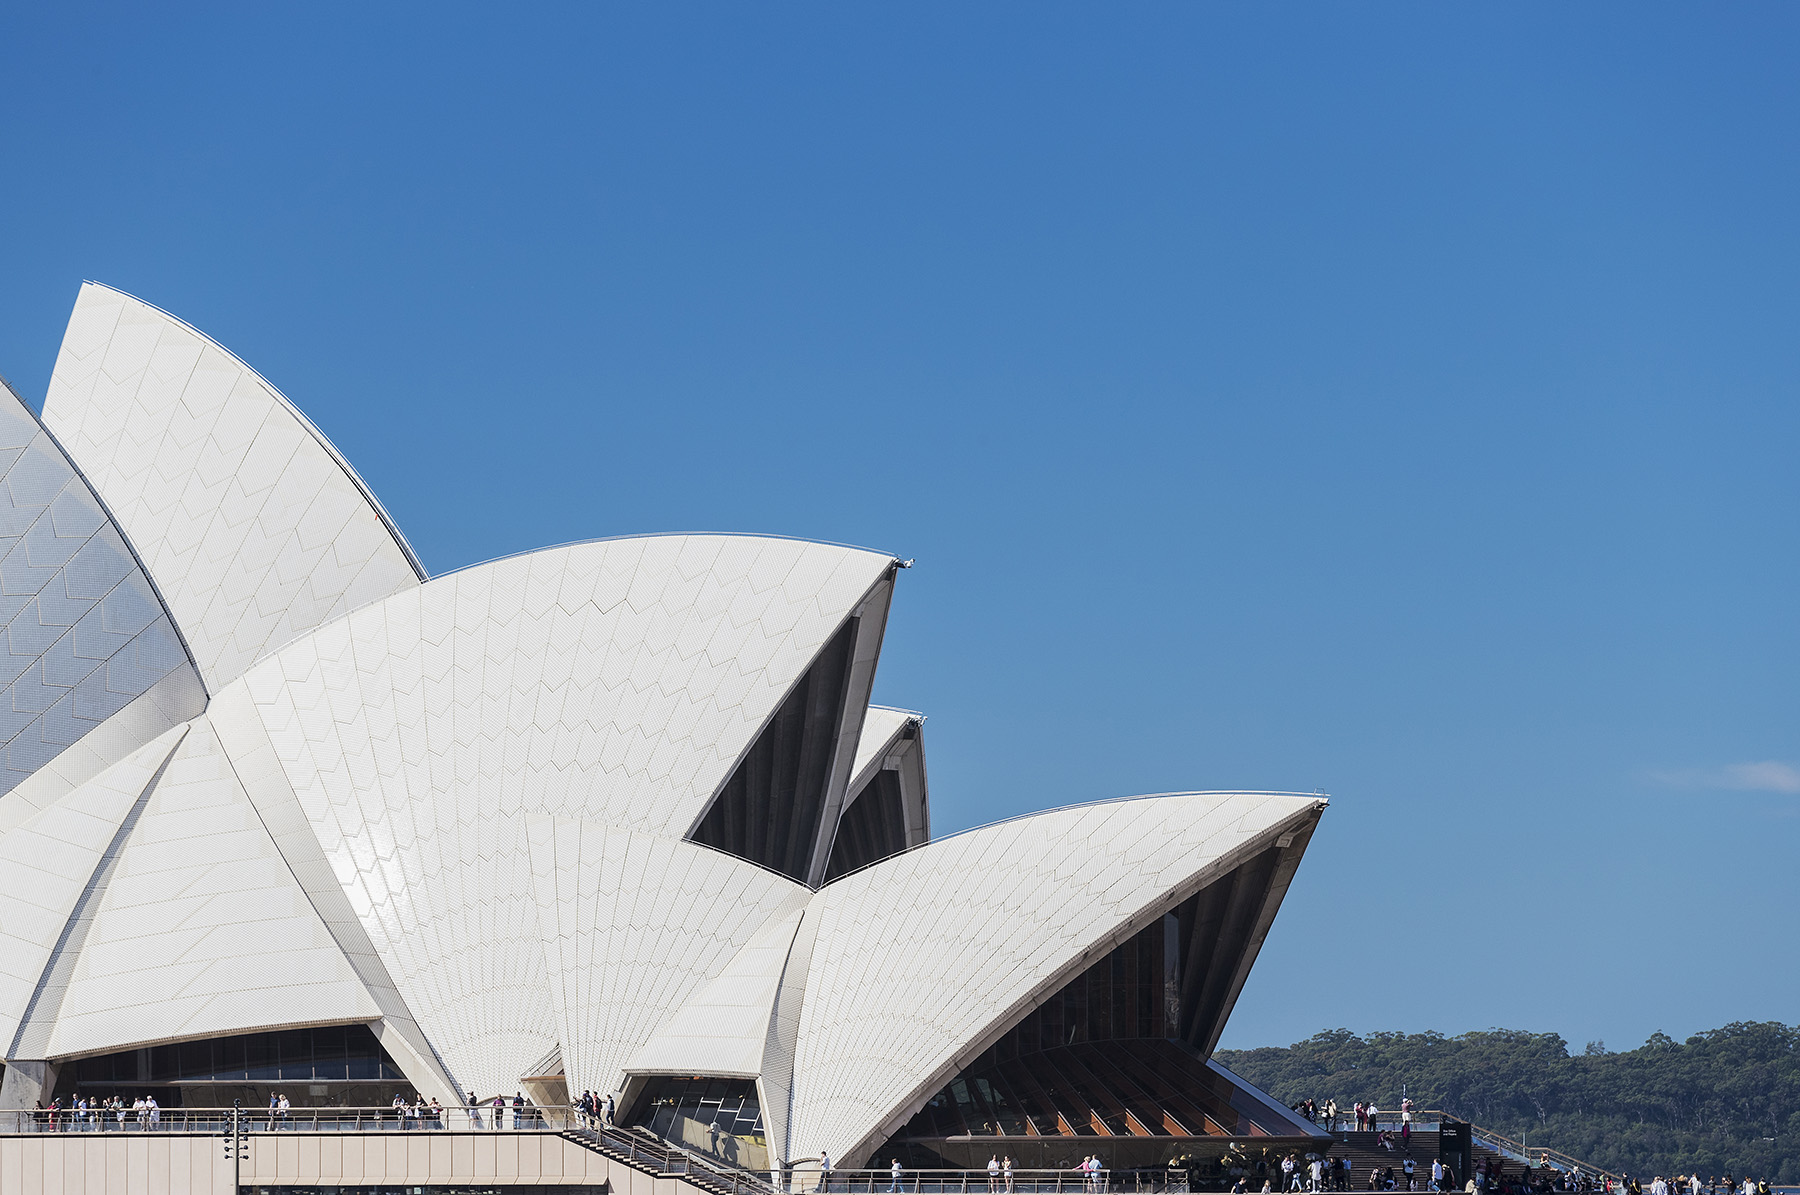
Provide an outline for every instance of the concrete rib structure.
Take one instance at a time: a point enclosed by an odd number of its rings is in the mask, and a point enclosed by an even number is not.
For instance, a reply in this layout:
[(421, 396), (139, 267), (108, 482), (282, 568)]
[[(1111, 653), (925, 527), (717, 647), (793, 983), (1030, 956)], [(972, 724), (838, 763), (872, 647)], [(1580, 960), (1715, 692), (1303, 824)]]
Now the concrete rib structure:
[(546, 549), (430, 578), (354, 470), (287, 399), (231, 354), (174, 317), (92, 282), (81, 289), (40, 423), (10, 392), (0, 399), (0, 612), (7, 620), (11, 721), (0, 720), (0, 1040), (7, 1048), (0, 1106), (127, 1087), (254, 1099), (278, 1084), (373, 1099), (404, 1087), (432, 1097), (612, 1094), (622, 1119), (738, 1166), (777, 1169), (829, 1154), (852, 1164), (892, 1149), (917, 1163), (956, 1163), (970, 1134), (1017, 1135), (1022, 1158), (1100, 1135), (1158, 1164), (1245, 1136), (1305, 1137), (1307, 1130), (1206, 1062), (1325, 804), (1312, 795), (1195, 792), (1080, 805), (933, 840), (921, 714), (869, 703), (900, 562), (887, 553), (781, 538), (727, 535), (628, 536)]

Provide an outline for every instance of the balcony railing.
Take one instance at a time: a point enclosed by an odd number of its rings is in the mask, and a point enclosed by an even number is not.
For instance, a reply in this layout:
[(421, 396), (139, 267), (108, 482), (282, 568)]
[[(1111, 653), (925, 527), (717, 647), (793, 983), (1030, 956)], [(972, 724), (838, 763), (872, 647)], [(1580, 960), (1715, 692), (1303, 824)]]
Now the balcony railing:
[[(516, 1109), (509, 1104), (502, 1109), (486, 1106), (401, 1111), (395, 1107), (249, 1108), (240, 1109), (241, 1131), (248, 1134), (274, 1132), (364, 1132), (501, 1131), (528, 1130), (561, 1132), (577, 1125), (580, 1114), (569, 1108), (528, 1106)], [(0, 1110), (0, 1134), (41, 1133), (226, 1133), (232, 1131), (233, 1109), (184, 1108), (126, 1109)]]
[(1113, 1191), (1112, 1171), (1084, 1172), (1072, 1169), (1014, 1169), (1010, 1175), (990, 1176), (985, 1169), (970, 1170), (908, 1169), (896, 1177), (889, 1168), (858, 1170), (833, 1169), (826, 1177), (815, 1171), (790, 1173), (783, 1184), (784, 1195), (905, 1195), (1097, 1195)]

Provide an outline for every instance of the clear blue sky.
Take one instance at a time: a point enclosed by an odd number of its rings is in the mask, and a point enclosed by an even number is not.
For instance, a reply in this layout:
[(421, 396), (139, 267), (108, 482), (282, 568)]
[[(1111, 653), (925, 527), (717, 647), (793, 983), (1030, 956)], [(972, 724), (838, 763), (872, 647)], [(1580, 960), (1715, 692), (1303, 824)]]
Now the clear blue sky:
[(1229, 1046), (1284, 1043), (1320, 1030), (1526, 1028), (1622, 1047), (1740, 1019), (1795, 1019), (1800, 933), (1800, 552), (1800, 7), (1759, 5), (915, 5), (27, 5), (0, 15), (0, 370), (39, 402), (78, 282), (97, 278), (166, 308), (220, 339), (289, 393), (357, 464), (434, 572), (559, 541), (652, 530), (745, 530), (851, 542), (908, 556), (876, 698), (925, 711), (937, 829), (1135, 791), (1238, 787), (1329, 791), (1331, 808), (1225, 1039)]

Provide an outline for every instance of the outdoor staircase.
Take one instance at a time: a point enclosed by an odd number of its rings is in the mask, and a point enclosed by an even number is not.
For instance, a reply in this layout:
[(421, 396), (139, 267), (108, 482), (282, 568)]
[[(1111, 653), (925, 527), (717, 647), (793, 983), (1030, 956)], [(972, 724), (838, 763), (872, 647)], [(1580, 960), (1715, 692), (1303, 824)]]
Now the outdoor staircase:
[[(1365, 1192), (1371, 1168), (1392, 1167), (1404, 1191), (1403, 1159), (1410, 1153), (1415, 1162), (1415, 1179), (1419, 1191), (1429, 1188), (1431, 1162), (1439, 1155), (1439, 1133), (1435, 1128), (1415, 1129), (1408, 1148), (1402, 1147), (1398, 1130), (1388, 1130), (1395, 1146), (1392, 1152), (1383, 1149), (1379, 1142), (1380, 1134), (1374, 1131), (1333, 1131), (1334, 1156), (1348, 1156), (1352, 1159), (1351, 1190)], [(1554, 1168), (1566, 1172), (1577, 1167), (1589, 1177), (1608, 1177), (1608, 1172), (1556, 1151), (1527, 1147), (1513, 1139), (1472, 1124), (1472, 1167), (1485, 1159), (1490, 1174), (1502, 1173), (1509, 1179), (1518, 1179), (1530, 1166), (1527, 1158), (1546, 1158)], [(1469, 1175), (1456, 1175), (1456, 1188), (1460, 1190)]]
[(678, 1148), (661, 1138), (638, 1127), (608, 1126), (604, 1128), (574, 1127), (562, 1130), (559, 1136), (648, 1175), (659, 1177), (676, 1177), (713, 1195), (769, 1195), (771, 1188), (767, 1180), (755, 1173), (708, 1162)]

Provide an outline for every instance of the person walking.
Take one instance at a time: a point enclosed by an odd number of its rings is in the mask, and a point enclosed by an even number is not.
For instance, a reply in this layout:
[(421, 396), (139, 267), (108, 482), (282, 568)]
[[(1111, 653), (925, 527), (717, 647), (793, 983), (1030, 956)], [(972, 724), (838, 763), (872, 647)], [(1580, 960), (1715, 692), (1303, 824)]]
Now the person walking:
[(889, 1195), (899, 1195), (902, 1190), (903, 1167), (897, 1158), (892, 1158), (890, 1167), (891, 1181), (888, 1189)]

